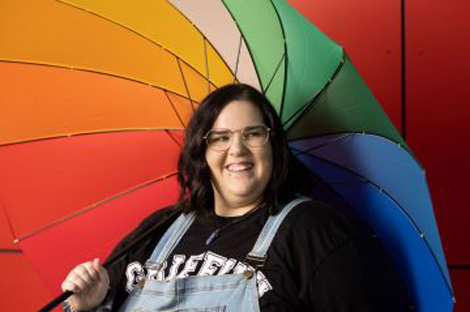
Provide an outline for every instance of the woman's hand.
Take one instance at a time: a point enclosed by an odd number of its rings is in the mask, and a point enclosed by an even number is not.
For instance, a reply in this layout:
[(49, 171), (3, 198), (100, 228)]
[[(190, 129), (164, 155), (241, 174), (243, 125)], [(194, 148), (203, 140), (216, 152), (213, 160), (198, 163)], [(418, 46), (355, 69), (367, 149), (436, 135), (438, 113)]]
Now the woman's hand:
[(88, 310), (97, 307), (105, 298), (109, 285), (109, 276), (105, 268), (100, 264), (98, 259), (93, 259), (95, 260), (83, 263), (74, 268), (68, 275), (62, 284), (62, 289), (64, 292), (68, 290), (74, 292), (74, 294), (66, 300), (74, 310)]

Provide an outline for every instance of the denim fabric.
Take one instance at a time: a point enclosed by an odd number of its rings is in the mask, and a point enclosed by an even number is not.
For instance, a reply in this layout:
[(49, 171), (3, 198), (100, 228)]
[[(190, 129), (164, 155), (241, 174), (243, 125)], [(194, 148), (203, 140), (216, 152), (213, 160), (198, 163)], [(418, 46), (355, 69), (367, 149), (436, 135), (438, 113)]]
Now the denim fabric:
[[(211, 312), (259, 311), (256, 271), (246, 271), (242, 273), (216, 276), (193, 276), (165, 281), (160, 281), (147, 279), (135, 288), (119, 311), (134, 312), (159, 311), (170, 312), (200, 312), (204, 311)], [(194, 212), (181, 215), (168, 230), (159, 242), (145, 266), (158, 270), (179, 242), (196, 217)], [(265, 259), (270, 245), (280, 225), (289, 212), (300, 203), (310, 199), (306, 198), (299, 198), (286, 205), (278, 214), (269, 217), (247, 259), (253, 258), (259, 260)]]

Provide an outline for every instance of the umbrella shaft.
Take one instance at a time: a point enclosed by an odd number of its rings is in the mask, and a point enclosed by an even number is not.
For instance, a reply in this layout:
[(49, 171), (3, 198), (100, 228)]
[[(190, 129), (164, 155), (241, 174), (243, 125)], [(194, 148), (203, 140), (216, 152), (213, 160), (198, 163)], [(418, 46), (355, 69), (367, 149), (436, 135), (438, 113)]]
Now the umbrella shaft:
[(40, 308), (39, 312), (46, 312), (50, 311), (60, 304), (72, 295), (73, 295), (73, 292), (69, 291), (67, 291), (63, 293), (50, 302), (45, 306), (41, 309)]

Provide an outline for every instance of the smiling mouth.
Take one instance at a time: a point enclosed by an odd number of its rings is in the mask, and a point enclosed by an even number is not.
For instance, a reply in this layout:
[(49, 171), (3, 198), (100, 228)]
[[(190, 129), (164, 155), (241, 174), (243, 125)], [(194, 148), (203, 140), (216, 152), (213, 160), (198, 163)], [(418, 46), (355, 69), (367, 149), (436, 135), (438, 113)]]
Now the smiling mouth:
[(253, 168), (253, 164), (251, 163), (241, 163), (237, 164), (231, 164), (225, 167), (230, 172), (238, 172), (245, 171), (249, 170)]

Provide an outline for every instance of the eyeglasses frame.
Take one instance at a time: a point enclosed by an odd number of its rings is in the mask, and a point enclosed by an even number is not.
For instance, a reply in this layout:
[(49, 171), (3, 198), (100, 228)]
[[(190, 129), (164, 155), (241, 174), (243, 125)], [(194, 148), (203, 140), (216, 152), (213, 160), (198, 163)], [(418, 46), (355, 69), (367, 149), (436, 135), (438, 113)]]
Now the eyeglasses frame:
[(256, 147), (261, 147), (265, 145), (269, 141), (270, 135), (270, 133), (272, 129), (264, 125), (252, 125), (250, 126), (246, 126), (240, 129), (233, 130), (226, 128), (213, 128), (208, 131), (203, 137), (203, 138), (206, 142), (207, 149), (208, 148), (210, 148), (210, 145), (209, 145), (207, 140), (209, 135), (211, 131), (216, 130), (226, 130), (230, 132), (231, 134), (232, 142), (230, 143), (226, 149), (222, 150), (212, 149), (215, 151), (224, 152), (228, 150), (233, 142), (233, 136), (235, 133), (240, 132), (242, 136), (241, 142), (245, 147), (249, 148), (252, 146), (247, 145), (245, 142), (243, 132), (246, 128), (251, 127), (255, 127), (260, 126), (265, 128), (267, 132), (267, 136), (266, 141), (261, 145)]

